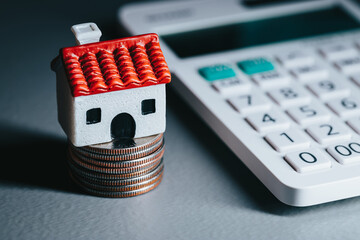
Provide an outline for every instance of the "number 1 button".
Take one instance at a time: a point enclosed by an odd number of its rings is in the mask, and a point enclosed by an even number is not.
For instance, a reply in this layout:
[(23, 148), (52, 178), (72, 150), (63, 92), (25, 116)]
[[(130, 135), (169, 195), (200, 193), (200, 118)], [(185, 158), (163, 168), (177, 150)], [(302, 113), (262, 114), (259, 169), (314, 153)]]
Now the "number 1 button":
[(310, 148), (306, 150), (290, 153), (285, 156), (285, 159), (297, 172), (302, 173), (306, 173), (314, 171), (319, 170), (327, 169), (331, 167), (331, 163), (330, 156), (327, 155), (318, 149), (316, 148)]
[(269, 133), (265, 138), (267, 141), (276, 151), (281, 152), (286, 152), (295, 151), (303, 149), (306, 149), (310, 147), (310, 141), (309, 137), (305, 135), (305, 133), (297, 129), (289, 129), (289, 130), (277, 132)]

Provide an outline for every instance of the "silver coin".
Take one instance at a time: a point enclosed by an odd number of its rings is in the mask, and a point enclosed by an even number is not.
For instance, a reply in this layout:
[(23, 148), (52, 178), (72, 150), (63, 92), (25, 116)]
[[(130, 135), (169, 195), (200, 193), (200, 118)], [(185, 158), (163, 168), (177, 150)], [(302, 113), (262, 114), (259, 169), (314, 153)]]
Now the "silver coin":
[(86, 159), (98, 160), (107, 161), (105, 162), (112, 161), (125, 161), (137, 159), (144, 157), (150, 154), (151, 154), (157, 150), (162, 146), (164, 142), (163, 138), (161, 138), (156, 142), (152, 145), (147, 148), (140, 150), (141, 151), (125, 154), (111, 155), (95, 153), (94, 152), (90, 152), (81, 148), (70, 147), (71, 151), (73, 151), (78, 157)]
[(121, 140), (114, 140), (110, 142), (93, 145), (86, 146), (79, 148), (81, 149), (90, 152), (99, 154), (110, 155), (119, 155), (135, 153), (141, 151), (150, 147), (155, 144), (163, 138), (163, 134), (161, 133), (162, 134), (153, 135), (148, 137), (129, 139)]
[(72, 178), (77, 184), (78, 186), (86, 192), (96, 196), (103, 197), (121, 198), (137, 196), (148, 192), (152, 190), (157, 187), (160, 183), (162, 179), (162, 175), (157, 181), (150, 185), (134, 190), (129, 191), (117, 192), (101, 191), (92, 189), (85, 186), (80, 182), (76, 182), (77, 180), (70, 174)]
[(124, 168), (131, 167), (146, 163), (151, 161), (155, 159), (156, 158), (161, 157), (164, 153), (164, 144), (163, 144), (154, 152), (151, 153), (144, 157), (139, 158), (131, 160), (113, 161), (100, 160), (92, 158), (77, 154), (77, 153), (70, 150), (69, 154), (72, 159), (76, 161), (82, 161), (82, 162), (101, 167), (110, 168)]
[(82, 167), (74, 163), (70, 160), (68, 160), (67, 163), (70, 172), (75, 172), (81, 175), (86, 176), (90, 178), (102, 179), (107, 180), (116, 180), (129, 179), (137, 177), (142, 176), (154, 170), (157, 166), (157, 165), (152, 166), (143, 170), (130, 173), (116, 173), (110, 174), (112, 173), (106, 173), (96, 172)]
[(71, 151), (68, 151), (68, 155), (70, 160), (80, 166), (89, 170), (106, 173), (121, 173), (132, 172), (143, 169), (152, 164), (160, 160), (164, 153), (164, 145), (155, 152), (145, 157), (133, 160), (125, 161), (119, 161), (115, 162), (111, 161), (101, 161), (83, 157), (80, 158)]
[(79, 178), (91, 183), (104, 186), (117, 186), (130, 185), (142, 182), (152, 178), (157, 175), (162, 171), (163, 171), (164, 167), (163, 161), (161, 161), (159, 165), (156, 168), (149, 172), (140, 176), (124, 179), (104, 178), (99, 178), (89, 175), (89, 174), (77, 171), (72, 171), (74, 175), (75, 175)]
[(84, 186), (95, 190), (110, 192), (119, 192), (130, 191), (142, 188), (152, 184), (157, 181), (162, 177), (163, 171), (163, 170), (157, 172), (157, 174), (148, 179), (146, 179), (142, 181), (130, 184), (120, 185), (111, 185), (99, 184), (88, 181), (87, 180), (83, 178), (79, 178), (78, 176), (74, 175), (72, 176), (75, 178)]

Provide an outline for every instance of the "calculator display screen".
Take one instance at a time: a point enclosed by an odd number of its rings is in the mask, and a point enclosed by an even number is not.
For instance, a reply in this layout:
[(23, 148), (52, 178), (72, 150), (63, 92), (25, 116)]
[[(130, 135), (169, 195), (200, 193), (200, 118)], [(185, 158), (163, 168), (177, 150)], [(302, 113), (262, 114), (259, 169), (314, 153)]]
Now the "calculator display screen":
[(330, 8), (284, 16), (245, 22), (185, 32), (176, 33), (167, 35), (160, 36), (174, 51), (180, 58), (184, 58), (199, 55), (249, 47), (266, 44), (327, 34), (358, 29), (360, 28), (360, 24), (355, 18), (350, 15), (341, 7), (337, 6)]

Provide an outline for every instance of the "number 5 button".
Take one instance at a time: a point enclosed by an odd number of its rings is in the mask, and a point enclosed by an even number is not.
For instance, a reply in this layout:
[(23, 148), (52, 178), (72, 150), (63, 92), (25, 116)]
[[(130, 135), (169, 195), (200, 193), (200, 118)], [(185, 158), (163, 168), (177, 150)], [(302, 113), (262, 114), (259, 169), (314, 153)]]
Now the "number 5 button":
[(322, 170), (327, 169), (331, 167), (331, 159), (328, 155), (321, 151), (317, 148), (310, 148), (306, 150), (290, 153), (285, 156), (285, 159), (297, 172), (302, 173), (306, 173), (318, 170)]
[(297, 129), (289, 129), (289, 130), (277, 132), (269, 133), (265, 138), (267, 141), (276, 151), (281, 152), (286, 152), (295, 151), (303, 149), (306, 149), (310, 147), (310, 141), (309, 137), (305, 135), (305, 133)]

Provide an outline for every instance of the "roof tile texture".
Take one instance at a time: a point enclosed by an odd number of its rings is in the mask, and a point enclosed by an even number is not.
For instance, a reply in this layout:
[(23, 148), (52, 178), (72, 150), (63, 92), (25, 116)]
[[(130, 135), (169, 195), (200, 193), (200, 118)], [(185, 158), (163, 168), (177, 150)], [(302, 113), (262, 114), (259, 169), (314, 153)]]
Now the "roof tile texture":
[(159, 44), (159, 40), (157, 34), (147, 34), (138, 36), (120, 39), (87, 44), (61, 49), (61, 54), (73, 97), (134, 88), (159, 84), (168, 83), (171, 81), (171, 75)]

